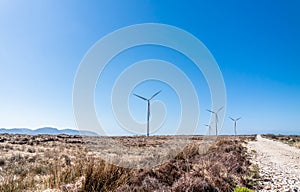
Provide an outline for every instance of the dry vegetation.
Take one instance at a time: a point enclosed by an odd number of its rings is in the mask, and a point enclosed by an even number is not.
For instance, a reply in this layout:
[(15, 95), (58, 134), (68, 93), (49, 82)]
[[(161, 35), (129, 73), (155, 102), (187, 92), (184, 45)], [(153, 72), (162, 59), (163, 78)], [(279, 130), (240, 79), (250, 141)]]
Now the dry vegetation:
[[(258, 171), (256, 166), (251, 165), (245, 144), (249, 140), (253, 140), (255, 136), (223, 137), (218, 137), (217, 141), (203, 154), (199, 154), (199, 146), (202, 141), (202, 137), (194, 137), (193, 142), (180, 153), (170, 160), (160, 165), (153, 168), (148, 168), (132, 169), (120, 167), (105, 162), (96, 155), (93, 154), (87, 144), (85, 139), (79, 136), (55, 135), (54, 136), (48, 135), (32, 136), (22, 135), (0, 135), (0, 191), (179, 191), (234, 191), (234, 187), (240, 187), (255, 188), (258, 177)], [(157, 136), (146, 139), (145, 137), (119, 137), (118, 140), (122, 141), (126, 144), (141, 147), (146, 147), (159, 145), (166, 136)]]
[(269, 134), (265, 134), (267, 135), (262, 135), (262, 137), (263, 137), (274, 140), (280, 141), (289, 145), (292, 146), (299, 148), (300, 148), (300, 136), (298, 135), (289, 135), (291, 136), (285, 135), (279, 135)]

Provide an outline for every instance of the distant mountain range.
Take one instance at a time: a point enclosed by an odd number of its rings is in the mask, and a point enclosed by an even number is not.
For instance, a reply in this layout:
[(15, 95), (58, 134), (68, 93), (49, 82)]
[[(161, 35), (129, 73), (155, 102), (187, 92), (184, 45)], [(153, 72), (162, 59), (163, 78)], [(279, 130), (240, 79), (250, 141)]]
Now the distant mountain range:
[(13, 134), (23, 134), (32, 135), (45, 134), (56, 135), (60, 134), (75, 135), (94, 136), (98, 136), (98, 134), (94, 132), (90, 131), (80, 131), (71, 129), (67, 129), (59, 130), (56, 128), (49, 127), (45, 127), (43, 128), (39, 128), (35, 130), (30, 129), (26, 128), (11, 128), (13, 129), (0, 128), (0, 134), (6, 134), (4, 133)]

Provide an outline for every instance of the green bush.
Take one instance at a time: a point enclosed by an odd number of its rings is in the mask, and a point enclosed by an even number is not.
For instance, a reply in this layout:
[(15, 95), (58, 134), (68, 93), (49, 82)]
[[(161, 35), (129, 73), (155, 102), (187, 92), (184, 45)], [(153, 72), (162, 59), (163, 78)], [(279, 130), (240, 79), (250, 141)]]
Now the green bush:
[(257, 151), (255, 150), (251, 150), (252, 153), (257, 153)]
[(254, 192), (254, 191), (244, 187), (238, 187), (234, 189), (234, 192)]

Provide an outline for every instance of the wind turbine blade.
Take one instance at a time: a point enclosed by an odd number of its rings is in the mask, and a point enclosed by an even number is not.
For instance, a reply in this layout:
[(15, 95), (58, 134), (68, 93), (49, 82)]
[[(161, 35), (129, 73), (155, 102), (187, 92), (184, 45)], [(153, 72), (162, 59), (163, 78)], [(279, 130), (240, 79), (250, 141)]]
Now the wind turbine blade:
[(215, 112), (207, 109), (208, 112), (215, 113)]
[(132, 94), (135, 95), (137, 97), (138, 97), (146, 101), (149, 100), (145, 98), (136, 94)]
[(233, 121), (234, 121), (236, 120), (231, 117), (228, 117)]
[(224, 107), (221, 107), (217, 112), (217, 113), (221, 111)]
[(154, 97), (158, 95), (161, 91), (162, 90), (159, 91), (152, 96), (149, 100), (153, 99)]
[(237, 117), (236, 121), (240, 120), (241, 118), (242, 117), (238, 118)]

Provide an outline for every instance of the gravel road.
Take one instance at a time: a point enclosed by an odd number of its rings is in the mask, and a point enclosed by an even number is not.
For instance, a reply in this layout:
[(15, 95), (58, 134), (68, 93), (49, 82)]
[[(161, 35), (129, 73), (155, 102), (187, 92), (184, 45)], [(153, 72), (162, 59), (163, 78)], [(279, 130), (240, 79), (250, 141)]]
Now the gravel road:
[(259, 134), (257, 137), (257, 141), (249, 142), (248, 147), (252, 151), (253, 157), (253, 161), (259, 166), (262, 179), (260, 183), (263, 189), (258, 191), (285, 191), (300, 192), (300, 149), (295, 148), (283, 143), (263, 138)]

